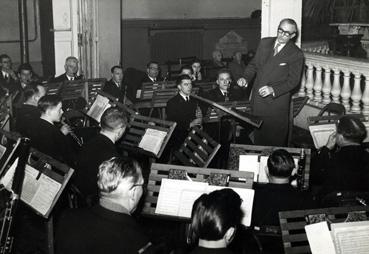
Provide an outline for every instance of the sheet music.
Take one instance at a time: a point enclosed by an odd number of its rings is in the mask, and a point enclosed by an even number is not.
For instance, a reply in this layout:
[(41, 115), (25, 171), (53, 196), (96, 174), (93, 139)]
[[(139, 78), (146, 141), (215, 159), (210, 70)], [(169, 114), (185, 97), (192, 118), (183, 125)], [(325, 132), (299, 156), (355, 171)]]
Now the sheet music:
[(325, 221), (323, 222), (316, 223), (314, 224), (306, 225), (305, 228), (306, 233), (309, 243), (312, 254), (336, 254), (335, 248), (331, 235), (329, 231), (327, 222)]
[(0, 145), (0, 160), (2, 158), (6, 151), (6, 147), (2, 145)]
[(329, 137), (332, 133), (336, 131), (336, 125), (334, 124), (323, 124), (319, 125), (311, 125), (309, 126), (309, 130), (314, 142), (314, 144), (317, 149), (322, 147), (326, 145)]
[[(193, 202), (206, 191), (207, 183), (199, 182), (193, 182), (184, 180), (162, 179), (161, 184), (159, 195), (156, 208), (155, 213), (174, 216), (180, 216), (180, 214), (185, 214), (185, 217), (190, 217), (192, 209)], [(182, 213), (181, 213), (180, 209), (186, 210)], [(197, 195), (195, 199), (194, 197)]]
[[(203, 182), (193, 182), (184, 180), (162, 179), (158, 200), (155, 213), (160, 214), (190, 218), (194, 202), (204, 193), (209, 193), (213, 191), (231, 187), (215, 186), (211, 186)], [(254, 195), (254, 190), (250, 189), (236, 188), (230, 188), (239, 194), (243, 201), (241, 207), (241, 208), (244, 213), (244, 217), (241, 223), (250, 227)]]
[(98, 122), (100, 122), (102, 114), (103, 114), (105, 110), (111, 106), (109, 103), (109, 99), (99, 94), (98, 94), (95, 101), (94, 102), (87, 113), (90, 117), (94, 119)]
[(139, 144), (139, 147), (145, 150), (153, 153), (156, 155), (158, 154), (165, 138), (167, 134), (167, 132), (149, 128), (147, 129), (146, 129), (145, 133), (141, 140)]
[(142, 90), (141, 89), (137, 89), (136, 94), (136, 99), (142, 98), (141, 97)]
[(262, 155), (261, 157), (260, 155), (259, 171), (258, 182), (261, 183), (268, 183), (269, 181), (267, 174), (268, 168), (267, 163), (269, 156), (266, 156)]
[(243, 171), (252, 172), (254, 173), (254, 182), (257, 182), (259, 171), (259, 155), (257, 154), (248, 154), (244, 155), (240, 155), (239, 158), (239, 171)]
[[(49, 177), (44, 174), (40, 175), (39, 179), (36, 179), (40, 172), (34, 168), (27, 164), (26, 163), (25, 170), (25, 174), (22, 186), (22, 190), (20, 198), (24, 202), (29, 205), (41, 214), (44, 215), (48, 212), (56, 196), (62, 185), (58, 182)], [(6, 189), (11, 190), (14, 175), (16, 167), (18, 163), (18, 157), (11, 166), (5, 175), (0, 181), (6, 188)]]
[(351, 253), (360, 254), (365, 254), (369, 253), (369, 221), (359, 221), (355, 222), (337, 223), (331, 225), (332, 233), (336, 246), (337, 254), (347, 254)]

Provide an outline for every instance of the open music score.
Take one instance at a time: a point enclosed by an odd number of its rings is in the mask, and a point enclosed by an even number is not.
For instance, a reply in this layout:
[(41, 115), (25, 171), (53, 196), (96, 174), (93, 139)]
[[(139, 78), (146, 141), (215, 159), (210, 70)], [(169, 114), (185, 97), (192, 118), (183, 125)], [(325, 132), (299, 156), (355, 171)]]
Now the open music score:
[(147, 128), (138, 146), (139, 147), (156, 155), (158, 155), (159, 152), (162, 145), (167, 134), (167, 132), (149, 128)]
[[(230, 187), (218, 186), (213, 186), (203, 182), (197, 182), (181, 180), (166, 179), (162, 179), (160, 190), (155, 213), (165, 215), (175, 216), (189, 218), (191, 217), (192, 207), (197, 198), (201, 196), (202, 194)], [(254, 190), (250, 189), (236, 188), (230, 188), (238, 193), (243, 201), (241, 206), (244, 216), (241, 223), (246, 226), (250, 226), (254, 194)]]

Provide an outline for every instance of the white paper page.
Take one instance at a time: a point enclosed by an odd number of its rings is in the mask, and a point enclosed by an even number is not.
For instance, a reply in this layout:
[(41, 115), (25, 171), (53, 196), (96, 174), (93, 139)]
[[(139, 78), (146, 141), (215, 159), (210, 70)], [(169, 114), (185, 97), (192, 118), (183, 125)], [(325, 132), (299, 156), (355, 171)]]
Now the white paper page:
[[(192, 210), (193, 201), (191, 204), (192, 198), (186, 198), (195, 194), (192, 192), (198, 192), (200, 195), (205, 192), (208, 185), (207, 183), (199, 182), (193, 182), (184, 180), (162, 179), (160, 190), (159, 194), (156, 208), (155, 213), (162, 214), (166, 215), (179, 216), (180, 212), (180, 209)], [(188, 202), (182, 202), (186, 200)]]
[(336, 254), (335, 248), (330, 232), (328, 228), (327, 222), (319, 222), (321, 223), (309, 224), (311, 225), (306, 225), (305, 228), (306, 233), (312, 253), (313, 254)]
[(249, 154), (245, 155), (240, 155), (239, 158), (239, 171), (243, 171), (252, 172), (254, 173), (254, 182), (257, 182), (259, 171), (259, 164), (258, 159), (259, 155), (255, 154)]
[(179, 207), (178, 216), (190, 218), (191, 216), (193, 205), (196, 200), (205, 192), (194, 189), (196, 190), (194, 190), (190, 189), (192, 190), (183, 190), (183, 192), (181, 194)]
[(237, 188), (218, 186), (213, 186), (209, 185), (207, 188), (207, 193), (209, 193), (216, 190), (227, 188), (229, 188), (233, 190), (237, 193), (238, 193), (241, 198), (243, 201), (241, 205), (241, 210), (243, 211), (244, 215), (244, 216), (241, 223), (246, 226), (250, 226), (251, 223), (252, 211), (254, 196), (254, 192), (256, 192), (252, 189)]
[(260, 156), (259, 171), (258, 182), (261, 183), (268, 183), (269, 181), (267, 174), (268, 166), (267, 168), (267, 163), (269, 156)]
[(309, 130), (313, 139), (315, 147), (318, 149), (319, 148), (326, 145), (329, 137), (332, 133), (336, 131), (336, 125), (334, 124), (324, 124), (320, 125), (313, 125), (309, 126)]
[(141, 94), (142, 90), (140, 89), (139, 88), (136, 92), (136, 99), (137, 99), (141, 98)]
[(298, 166), (299, 159), (297, 158), (292, 158), (294, 159), (295, 167), (292, 172), (291, 175), (292, 176), (296, 174), (297, 174)]
[(147, 128), (146, 131), (139, 144), (139, 147), (147, 151), (149, 151), (157, 155), (159, 152), (162, 144), (167, 134), (165, 131), (155, 130), (157, 129), (153, 129)]
[(336, 223), (331, 225), (332, 233), (336, 244), (337, 254), (348, 254), (352, 253), (359, 254), (369, 254), (369, 221), (359, 221), (357, 222)]
[[(22, 186), (22, 192), (20, 197), (22, 201), (26, 203), (32, 207), (43, 215), (45, 215), (51, 206), (57, 194), (61, 187), (61, 184), (49, 177), (41, 173), (40, 179), (36, 179), (39, 173), (40, 172), (26, 163), (25, 170), (25, 174)], [(16, 167), (18, 163), (18, 157), (11, 166), (5, 175), (0, 181), (8, 190), (11, 190), (14, 175)]]
[[(369, 122), (363, 122), (364, 126), (365, 125), (367, 132), (368, 133), (369, 133)], [(369, 135), (367, 135), (364, 141), (362, 142), (369, 142)]]
[(94, 119), (98, 122), (100, 122), (102, 114), (103, 114), (105, 110), (111, 106), (109, 103), (109, 99), (105, 97), (98, 94), (93, 104), (87, 113), (90, 117)]
[(0, 145), (0, 160), (2, 158), (6, 151), (6, 147), (2, 145)]

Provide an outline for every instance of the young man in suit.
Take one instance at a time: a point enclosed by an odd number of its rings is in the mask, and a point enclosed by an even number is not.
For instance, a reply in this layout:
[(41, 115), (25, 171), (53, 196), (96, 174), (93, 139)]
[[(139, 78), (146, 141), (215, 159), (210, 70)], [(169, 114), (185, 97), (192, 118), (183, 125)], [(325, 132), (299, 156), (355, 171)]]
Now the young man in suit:
[(122, 86), (123, 74), (123, 69), (121, 66), (117, 65), (111, 68), (111, 76), (112, 78), (108, 81), (106, 82), (103, 88), (103, 92), (105, 92), (118, 99), (119, 101), (123, 103), (124, 101), (125, 94), (124, 89)]
[(66, 58), (64, 67), (66, 72), (58, 76), (51, 80), (51, 82), (55, 83), (57, 82), (70, 81), (79, 80), (83, 79), (82, 75), (78, 76), (79, 64), (78, 60), (77, 58), (73, 56), (70, 56)]
[(4, 54), (0, 55), (0, 87), (2, 88), (4, 93), (9, 92), (9, 87), (13, 87), (15, 82), (19, 79), (18, 78), (12, 68), (12, 63), (11, 59), (8, 55)]
[(263, 120), (262, 126), (254, 131), (254, 144), (259, 145), (285, 146), (287, 142), (289, 119), (290, 102), (292, 93), (299, 85), (303, 66), (304, 57), (302, 52), (295, 44), (293, 40), (296, 36), (298, 31), (296, 22), (291, 19), (283, 19), (280, 23), (277, 32), (277, 37), (263, 38), (259, 45), (255, 56), (245, 70), (244, 77), (238, 80), (238, 85), (245, 88), (255, 75), (256, 76), (252, 90), (251, 101), (252, 113)]

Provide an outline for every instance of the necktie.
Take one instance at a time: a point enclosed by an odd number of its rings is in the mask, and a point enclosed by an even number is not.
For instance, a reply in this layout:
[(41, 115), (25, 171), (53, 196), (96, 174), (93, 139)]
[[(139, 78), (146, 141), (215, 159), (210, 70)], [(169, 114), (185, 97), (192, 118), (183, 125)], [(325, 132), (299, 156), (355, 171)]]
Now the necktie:
[(186, 97), (186, 102), (189, 102), (189, 97)]
[(229, 101), (228, 94), (226, 91), (224, 94), (225, 100), (226, 102)]
[(279, 46), (282, 44), (278, 43), (277, 43), (274, 48), (274, 52), (273, 56), (275, 56), (278, 52)]

